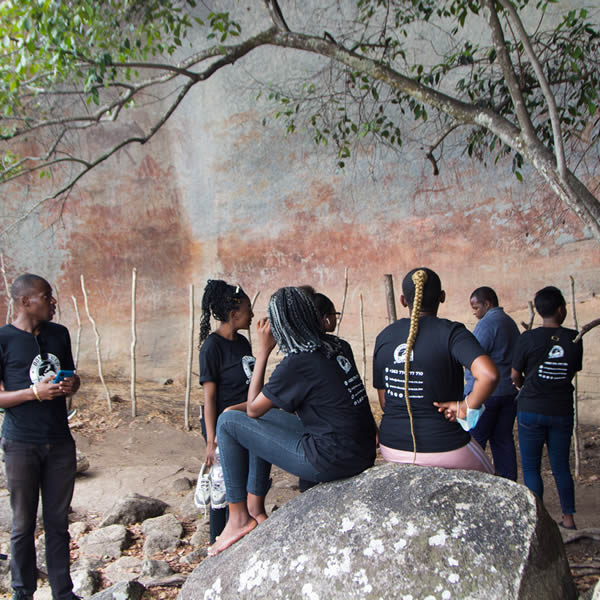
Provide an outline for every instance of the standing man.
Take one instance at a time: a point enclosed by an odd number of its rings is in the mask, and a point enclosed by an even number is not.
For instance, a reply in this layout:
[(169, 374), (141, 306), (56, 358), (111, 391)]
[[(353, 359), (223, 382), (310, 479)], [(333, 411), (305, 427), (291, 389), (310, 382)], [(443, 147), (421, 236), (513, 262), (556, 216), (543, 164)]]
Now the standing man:
[(37, 573), (34, 537), (40, 489), (42, 496), (47, 565), (53, 600), (75, 600), (70, 572), (68, 512), (73, 493), (76, 470), (75, 444), (68, 427), (66, 397), (77, 392), (80, 385), (79, 377), (74, 375), (58, 383), (53, 383), (54, 376), (61, 370), (74, 370), (69, 332), (64, 326), (52, 322), (56, 304), (50, 284), (41, 277), (27, 273), (18, 277), (10, 288), (16, 311), (14, 322), (0, 328), (0, 407), (6, 408), (2, 434), (2, 444), (13, 519), (11, 535), (11, 569), (13, 600), (32, 600), (37, 584)]
[[(485, 403), (485, 409), (476, 425), (470, 432), (475, 439), (484, 449), (489, 440), (495, 469), (498, 475), (516, 481), (517, 475), (517, 462), (513, 431), (516, 414), (516, 390), (511, 381), (511, 365), (513, 353), (520, 334), (516, 323), (499, 306), (498, 297), (491, 287), (479, 287), (471, 293), (470, 302), (474, 316), (479, 320), (473, 332), (483, 349), (491, 358), (498, 368), (500, 377), (498, 385), (492, 395)], [(474, 380), (470, 370), (465, 370), (465, 396), (471, 392)]]

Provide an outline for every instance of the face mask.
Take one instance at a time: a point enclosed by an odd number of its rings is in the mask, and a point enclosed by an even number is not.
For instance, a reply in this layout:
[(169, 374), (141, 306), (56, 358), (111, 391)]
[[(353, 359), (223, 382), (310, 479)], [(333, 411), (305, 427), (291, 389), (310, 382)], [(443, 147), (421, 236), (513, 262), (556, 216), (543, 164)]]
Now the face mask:
[(474, 428), (485, 409), (484, 405), (477, 409), (470, 409), (468, 402), (468, 395), (465, 399), (467, 406), (467, 410), (466, 419), (461, 419), (457, 418), (457, 422), (462, 426), (464, 430), (468, 431)]

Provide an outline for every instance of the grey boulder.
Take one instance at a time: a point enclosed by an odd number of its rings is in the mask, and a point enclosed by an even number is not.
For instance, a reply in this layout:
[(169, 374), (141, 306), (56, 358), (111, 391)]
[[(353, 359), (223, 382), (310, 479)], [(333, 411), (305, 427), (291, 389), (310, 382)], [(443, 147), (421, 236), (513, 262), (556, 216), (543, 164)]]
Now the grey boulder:
[(329, 599), (406, 599), (539, 600), (569, 600), (577, 597), (558, 528), (539, 501), (524, 486), (496, 477), (476, 472), (387, 464), (368, 470), (356, 477), (320, 485), (289, 502), (253, 531), (221, 554), (205, 560), (194, 571), (181, 590), (180, 600), (198, 600), (304, 598), (312, 600)]

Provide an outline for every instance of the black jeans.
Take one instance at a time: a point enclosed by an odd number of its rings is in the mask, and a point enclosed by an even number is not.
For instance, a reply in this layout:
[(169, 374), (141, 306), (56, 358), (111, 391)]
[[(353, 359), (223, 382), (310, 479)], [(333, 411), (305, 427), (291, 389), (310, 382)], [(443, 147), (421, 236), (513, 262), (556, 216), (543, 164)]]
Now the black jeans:
[(42, 497), (42, 506), (48, 574), (54, 600), (71, 600), (73, 586), (69, 570), (70, 564), (68, 522), (68, 513), (73, 493), (76, 471), (76, 459), (75, 444), (73, 440), (50, 444), (34, 444), (2, 439), (2, 446), (13, 519), (11, 537), (11, 567), (12, 588), (26, 595), (33, 595), (37, 585), (37, 573), (34, 537), (40, 490)]

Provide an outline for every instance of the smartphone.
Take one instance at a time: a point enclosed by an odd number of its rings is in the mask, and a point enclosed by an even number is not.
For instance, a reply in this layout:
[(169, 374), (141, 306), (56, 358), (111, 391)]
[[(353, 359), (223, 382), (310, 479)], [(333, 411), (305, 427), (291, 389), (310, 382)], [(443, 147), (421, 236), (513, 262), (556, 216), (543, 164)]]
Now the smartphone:
[(72, 370), (59, 370), (58, 374), (56, 376), (53, 381), (53, 383), (58, 383), (62, 381), (66, 378), (72, 377), (74, 375), (74, 371)]

